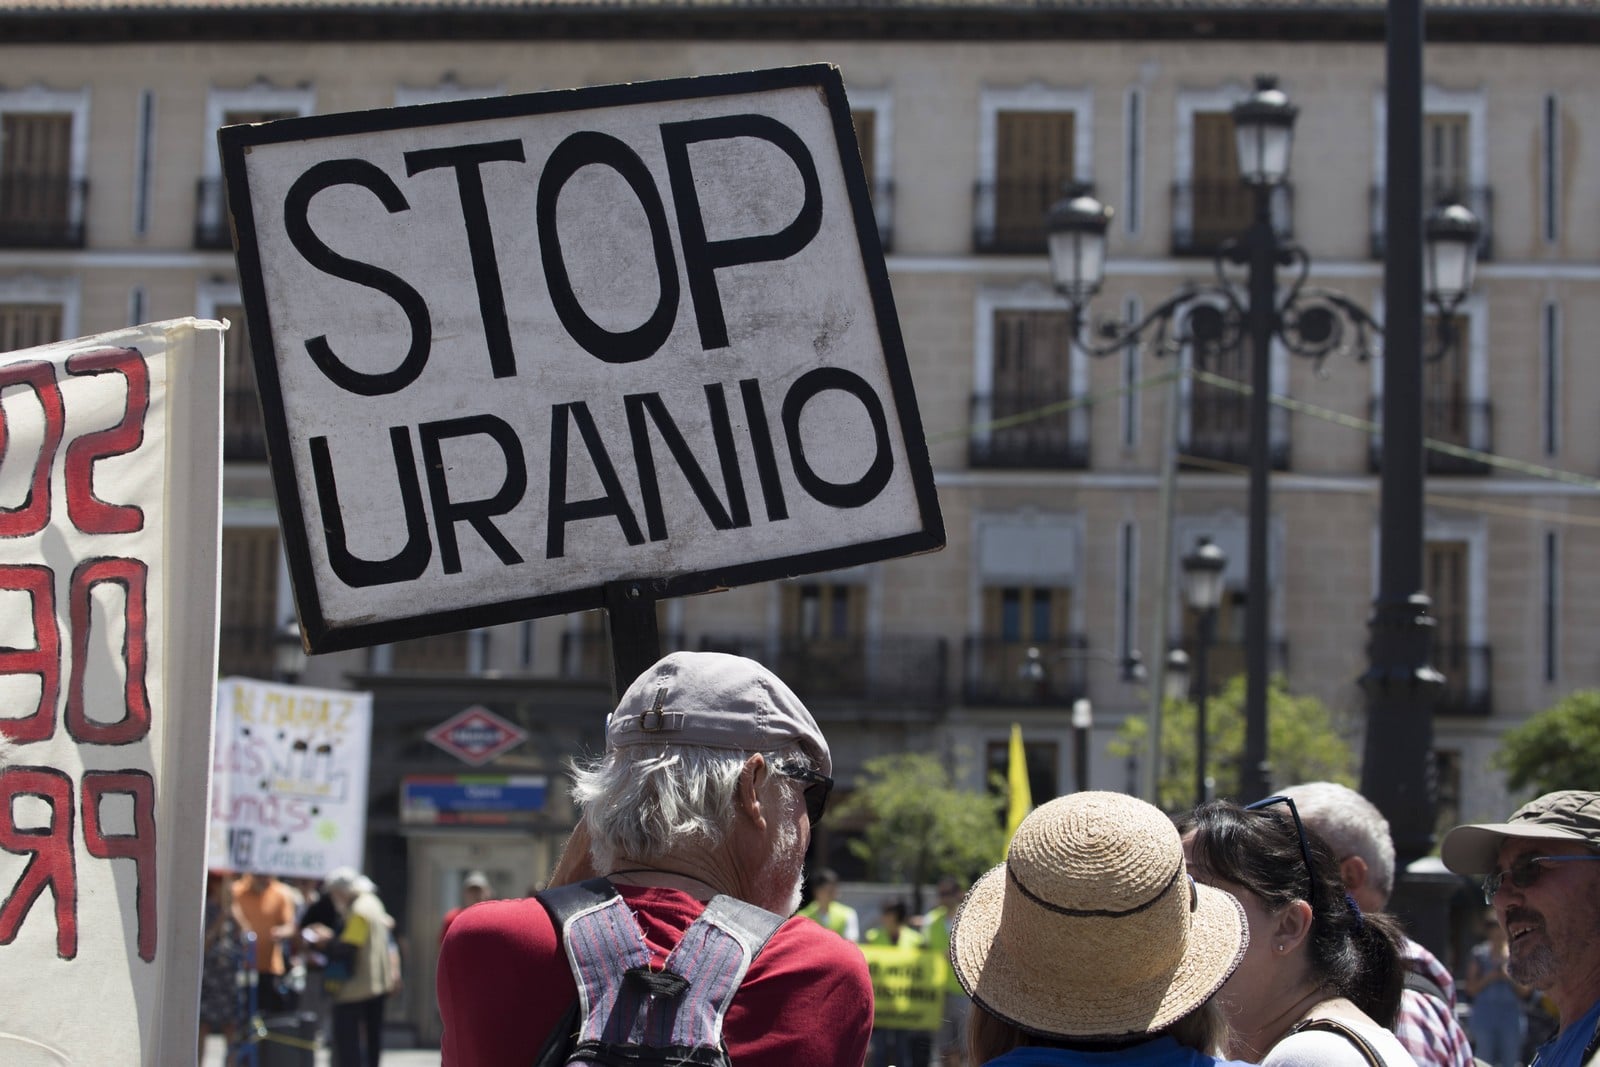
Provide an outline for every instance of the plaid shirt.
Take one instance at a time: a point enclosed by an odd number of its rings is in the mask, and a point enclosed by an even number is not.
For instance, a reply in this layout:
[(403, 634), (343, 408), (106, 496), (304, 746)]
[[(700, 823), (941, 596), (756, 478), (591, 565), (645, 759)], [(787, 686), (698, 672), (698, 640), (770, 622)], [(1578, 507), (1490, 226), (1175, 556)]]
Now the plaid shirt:
[(1410, 989), (1404, 990), (1399, 1013), (1393, 1028), (1394, 1034), (1421, 1067), (1474, 1067), (1469, 1039), (1454, 1016), (1455, 984), (1448, 970), (1423, 946), (1407, 938), (1403, 956), (1408, 968), (1431, 980), (1445, 993), (1448, 1003), (1443, 1003), (1433, 996)]

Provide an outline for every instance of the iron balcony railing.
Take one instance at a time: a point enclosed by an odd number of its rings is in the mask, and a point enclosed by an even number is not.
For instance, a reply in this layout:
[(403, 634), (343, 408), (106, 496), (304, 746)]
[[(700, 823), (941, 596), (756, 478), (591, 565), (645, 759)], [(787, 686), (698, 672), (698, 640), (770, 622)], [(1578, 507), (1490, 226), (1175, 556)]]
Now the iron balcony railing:
[(964, 672), (964, 700), (969, 705), (1013, 706), (1066, 706), (1086, 695), (1089, 664), (1087, 637), (1081, 634), (1071, 634), (1062, 639), (1045, 641), (1013, 640), (992, 636), (969, 636), (965, 643)]
[(944, 638), (915, 636), (809, 638), (787, 635), (770, 642), (757, 636), (707, 634), (700, 641), (701, 650), (741, 654), (770, 666), (805, 701), (866, 703), (884, 705), (943, 706), (947, 700), (948, 651)]
[(226, 388), (223, 394), (224, 459), (240, 461), (264, 461), (267, 457), (265, 428), (259, 400), (253, 386)]
[(1435, 642), (1431, 664), (1445, 676), (1445, 684), (1435, 699), (1434, 712), (1439, 715), (1462, 717), (1488, 718), (1493, 713), (1492, 690), (1492, 650), (1490, 646), (1447, 642)]
[[(1215, 254), (1224, 241), (1240, 237), (1253, 220), (1254, 189), (1235, 178), (1225, 179), (1204, 179), (1175, 183), (1172, 188), (1172, 223), (1171, 246), (1173, 256), (1206, 256)], [(1272, 190), (1271, 212), (1274, 228), (1280, 240), (1291, 240), (1293, 233), (1293, 184), (1286, 182)]]
[[(1459, 203), (1468, 208), (1478, 219), (1481, 227), (1478, 245), (1478, 260), (1485, 261), (1492, 259), (1494, 250), (1493, 233), (1494, 190), (1486, 186), (1461, 188), (1445, 182), (1426, 183), (1423, 192), (1426, 208), (1425, 213), (1442, 204)], [(1382, 183), (1371, 186), (1370, 201), (1370, 258), (1381, 260), (1386, 256), (1385, 217), (1386, 212), (1385, 187)]]
[(971, 399), (972, 436), (969, 440), (969, 465), (974, 468), (1085, 469), (1090, 463), (1089, 410), (1083, 407), (1037, 413), (1070, 400), (1070, 396), (1039, 393), (1004, 393), (1000, 394), (974, 394)]
[[(1246, 673), (1248, 652), (1244, 641), (1213, 641), (1208, 650), (1207, 672), (1208, 686), (1212, 695), (1218, 694), (1233, 678)], [(1289, 674), (1289, 646), (1285, 640), (1272, 640), (1267, 643), (1268, 674)], [(1197, 640), (1185, 642), (1178, 640), (1173, 645), (1184, 647), (1190, 656), (1189, 686), (1191, 698), (1198, 696), (1199, 680), (1195, 662), (1199, 652)]]
[(979, 254), (1042, 254), (1047, 250), (1046, 215), (1051, 205), (1064, 195), (1063, 183), (1057, 178), (1037, 177), (980, 183), (975, 184), (973, 248)]
[(61, 174), (0, 174), (0, 247), (44, 249), (59, 248), (82, 248), (85, 243), (85, 224), (88, 181)]
[[(1210, 388), (1191, 392), (1188, 405), (1187, 433), (1179, 444), (1183, 457), (1207, 462), (1194, 465), (1212, 469), (1209, 464), (1248, 466), (1251, 458), (1250, 422), (1250, 397), (1242, 393)], [(1275, 470), (1289, 470), (1291, 452), (1285, 412), (1274, 410), (1269, 416), (1271, 427), (1268, 446), (1270, 467)]]
[(202, 178), (197, 181), (196, 214), (194, 236), (194, 248), (204, 250), (232, 250), (233, 243), (227, 215), (225, 186), (220, 178)]
[[(1493, 452), (1493, 404), (1489, 401), (1423, 398), (1423, 437), (1488, 454)], [(1492, 473), (1492, 466), (1483, 460), (1426, 448), (1424, 452), (1426, 473), (1430, 475), (1455, 475), (1484, 476)], [(1369, 442), (1369, 469), (1375, 473), (1382, 470), (1383, 443), (1381, 437), (1382, 397), (1374, 397), (1369, 405), (1372, 420), (1380, 426), (1380, 433), (1373, 435)]]

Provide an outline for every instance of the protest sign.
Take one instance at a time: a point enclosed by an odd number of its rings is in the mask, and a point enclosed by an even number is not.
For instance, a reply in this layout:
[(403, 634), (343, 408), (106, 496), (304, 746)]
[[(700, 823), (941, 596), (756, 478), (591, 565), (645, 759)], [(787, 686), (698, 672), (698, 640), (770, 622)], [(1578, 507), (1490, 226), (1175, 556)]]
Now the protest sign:
[(224, 324), (186, 318), (0, 355), (0, 1005), (0, 1061), (9, 1067), (116, 1062), (157, 1064), (193, 1062), (197, 1019), (207, 793), (215, 671), (219, 545), (221, 353)]
[(217, 722), (212, 794), (210, 860), (212, 866), (298, 878), (320, 878), (339, 865), (362, 870), (373, 697), (371, 693), (303, 687), (227, 677), (218, 683)]
[(943, 522), (842, 80), (835, 67), (814, 66), (294, 119), (221, 129), (219, 140), (287, 556), (308, 648), (323, 651), (601, 606), (607, 583), (641, 579), (653, 599), (853, 565), (943, 546)]
[(938, 1030), (943, 1016), (946, 976), (949, 965), (941, 954), (922, 948), (864, 944), (860, 946), (866, 958), (874, 993), (874, 1028), (906, 1030)]

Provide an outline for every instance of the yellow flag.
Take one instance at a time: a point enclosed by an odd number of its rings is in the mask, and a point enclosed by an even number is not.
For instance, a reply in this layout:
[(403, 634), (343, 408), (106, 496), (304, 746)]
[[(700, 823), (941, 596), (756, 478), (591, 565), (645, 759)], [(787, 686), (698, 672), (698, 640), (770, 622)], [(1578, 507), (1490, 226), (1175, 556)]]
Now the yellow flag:
[(1024, 747), (1020, 725), (1013, 723), (1009, 749), (1008, 770), (1007, 841), (1014, 834), (1018, 826), (1033, 808)]

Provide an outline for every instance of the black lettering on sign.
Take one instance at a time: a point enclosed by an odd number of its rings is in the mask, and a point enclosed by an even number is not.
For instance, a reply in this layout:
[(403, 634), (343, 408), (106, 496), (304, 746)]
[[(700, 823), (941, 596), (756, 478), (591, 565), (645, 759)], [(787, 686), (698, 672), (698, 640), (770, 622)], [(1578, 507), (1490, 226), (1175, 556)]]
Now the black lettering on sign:
[[(879, 397), (868, 382), (849, 370), (837, 367), (822, 367), (808, 372), (797, 379), (784, 398), (782, 417), (793, 469), (803, 489), (820, 503), (839, 508), (853, 508), (863, 506), (875, 498), (889, 482), (893, 469), (893, 459), (886, 415)], [(805, 405), (819, 394), (831, 390), (841, 391), (856, 397), (861, 403), (874, 429), (875, 453), (872, 462), (860, 478), (850, 483), (831, 483), (816, 473), (806, 457), (799, 424)]]
[(767, 516), (770, 521), (780, 521), (788, 518), (786, 502), (759, 383), (757, 379), (744, 379), (739, 383), (752, 445), (754, 449), (758, 477), (767, 507)]
[(404, 156), (409, 177), (434, 168), (452, 167), (455, 171), (478, 296), (481, 319), (485, 333), (493, 376), (497, 378), (515, 376), (516, 370), (504, 297), (480, 170), (482, 163), (500, 161), (525, 162), (524, 150), (521, 141), (504, 141), (407, 152)]
[(311, 199), (321, 191), (339, 185), (356, 185), (372, 191), (391, 214), (410, 209), (402, 192), (380, 167), (359, 159), (327, 160), (311, 167), (293, 183), (284, 202), (285, 226), (289, 239), (306, 261), (324, 272), (386, 294), (399, 304), (411, 328), (411, 345), (404, 359), (393, 370), (379, 374), (360, 372), (343, 363), (328, 344), (324, 334), (303, 342), (313, 362), (332, 383), (356, 395), (375, 396), (397, 392), (414, 382), (427, 364), (431, 343), (431, 323), (426, 303), (417, 290), (388, 270), (348, 258), (330, 249), (312, 229), (308, 218)]
[[(539, 181), (536, 202), (536, 218), (542, 262), (553, 307), (569, 335), (588, 352), (607, 363), (620, 364), (647, 360), (665, 343), (675, 322), (679, 298), (677, 269), (664, 206), (647, 166), (632, 148), (616, 138), (593, 131), (581, 131), (568, 136), (550, 154)], [(648, 222), (659, 283), (658, 303), (647, 321), (632, 330), (613, 332), (599, 325), (583, 309), (572, 288), (556, 224), (557, 204), (564, 185), (579, 169), (592, 165), (611, 167), (624, 180), (636, 196)]]
[(624, 401), (650, 541), (662, 541), (668, 538), (653, 452), (645, 417), (647, 412), (715, 529), (723, 530), (750, 526), (750, 517), (732, 436), (727, 407), (720, 384), (705, 387), (714, 438), (729, 502), (726, 510), (657, 392), (624, 396)]
[[(644, 537), (626, 497), (592, 416), (583, 402), (554, 405), (552, 412), (547, 541), (547, 558), (558, 558), (564, 555), (564, 525), (570, 521), (615, 515), (629, 546), (644, 544)], [(567, 482), (568, 418), (576, 423), (606, 495), (577, 502), (566, 500)]]
[[(746, 114), (662, 124), (661, 134), (683, 250), (687, 277), (700, 331), (702, 349), (713, 350), (729, 346), (726, 323), (714, 272), (723, 267), (785, 259), (801, 251), (819, 232), (822, 216), (820, 181), (808, 146), (792, 129), (768, 115)], [(744, 137), (768, 141), (792, 160), (802, 179), (804, 194), (802, 205), (792, 221), (776, 233), (708, 241), (688, 152), (689, 144)]]
[[(526, 468), (519, 439), (512, 426), (491, 414), (419, 424), (418, 428), (443, 569), (449, 575), (462, 570), (454, 524), (463, 521), (470, 524), (503, 564), (510, 565), (524, 561), (491, 520), (493, 516), (506, 514), (520, 502), (527, 485)], [(506, 473), (501, 487), (488, 499), (453, 502), (450, 497), (440, 444), (443, 439), (482, 434), (492, 439), (504, 454)]]
[(326, 436), (309, 439), (313, 475), (326, 536), (330, 568), (346, 585), (357, 588), (413, 580), (422, 574), (432, 556), (432, 547), (409, 436), (405, 427), (391, 427), (390, 436), (407, 532), (407, 542), (401, 550), (387, 560), (364, 560), (349, 552), (341, 507)]

